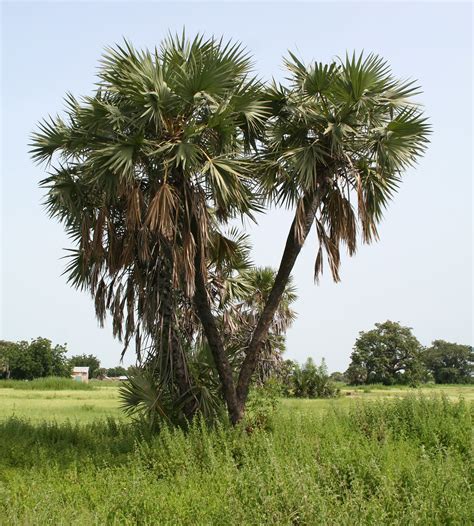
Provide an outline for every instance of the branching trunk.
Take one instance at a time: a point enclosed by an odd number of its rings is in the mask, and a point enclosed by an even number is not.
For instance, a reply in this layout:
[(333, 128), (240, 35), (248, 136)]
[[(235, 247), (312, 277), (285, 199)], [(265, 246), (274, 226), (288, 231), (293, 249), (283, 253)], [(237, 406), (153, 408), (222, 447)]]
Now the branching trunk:
[(299, 213), (296, 213), (289, 232), (278, 272), (274, 284), (246, 351), (245, 357), (239, 375), (236, 387), (231, 368), (208, 298), (205, 280), (201, 270), (201, 256), (198, 239), (199, 232), (197, 226), (193, 231), (197, 246), (195, 264), (195, 305), (214, 359), (221, 383), (223, 394), (226, 401), (231, 422), (236, 425), (243, 417), (251, 380), (256, 368), (260, 353), (274, 316), (277, 310), (297, 258), (313, 224), (319, 202), (319, 192), (316, 191), (303, 196), (303, 216), (297, 219)]
[(279, 268), (274, 284), (250, 341), (240, 372), (237, 385), (237, 397), (241, 415), (243, 415), (245, 405), (248, 395), (251, 379), (256, 367), (263, 343), (267, 335), (274, 316), (277, 310), (297, 258), (313, 224), (318, 204), (318, 193), (307, 194), (303, 199), (303, 206), (304, 214), (302, 220), (298, 222), (296, 213), (289, 232)]

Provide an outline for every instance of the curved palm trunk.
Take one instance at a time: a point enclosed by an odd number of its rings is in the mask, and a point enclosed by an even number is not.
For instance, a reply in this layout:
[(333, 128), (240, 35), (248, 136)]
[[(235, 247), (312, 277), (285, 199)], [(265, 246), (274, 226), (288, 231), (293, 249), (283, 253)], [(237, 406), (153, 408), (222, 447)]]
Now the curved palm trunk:
[(235, 385), (231, 367), (226, 354), (224, 347), (208, 298), (205, 280), (201, 269), (202, 255), (200, 251), (199, 232), (197, 225), (193, 225), (193, 235), (196, 241), (195, 270), (195, 305), (214, 359), (221, 383), (223, 395), (226, 401), (231, 422), (236, 425), (243, 417), (251, 380), (256, 367), (261, 350), (297, 258), (313, 224), (319, 202), (320, 193), (316, 191), (304, 195), (302, 202), (302, 216), (297, 212), (290, 228), (280, 265), (274, 284), (246, 351), (245, 357), (239, 375), (237, 385)]
[(248, 395), (251, 379), (256, 367), (260, 352), (281, 299), (297, 258), (313, 224), (319, 202), (318, 193), (314, 192), (303, 197), (303, 217), (297, 222), (297, 213), (292, 223), (274, 284), (246, 351), (246, 355), (241, 368), (236, 389), (240, 413), (242, 417)]

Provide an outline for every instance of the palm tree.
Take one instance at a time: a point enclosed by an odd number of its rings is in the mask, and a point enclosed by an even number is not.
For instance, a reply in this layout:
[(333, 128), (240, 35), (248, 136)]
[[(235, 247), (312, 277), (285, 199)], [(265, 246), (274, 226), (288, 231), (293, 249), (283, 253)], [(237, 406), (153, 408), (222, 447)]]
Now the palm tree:
[(128, 43), (107, 51), (102, 61), (96, 93), (79, 101), (71, 95), (67, 96), (66, 120), (59, 117), (43, 122), (33, 137), (32, 153), (35, 160), (53, 165), (52, 173), (40, 183), (48, 190), (46, 203), (50, 214), (63, 222), (76, 247), (70, 251), (70, 263), (66, 270), (71, 284), (92, 291), (98, 318), (103, 323), (107, 310), (112, 315), (114, 334), (128, 344), (134, 338), (138, 355), (150, 343), (161, 366), (177, 384), (178, 394), (184, 395), (191, 387), (184, 357), (183, 330), (176, 317), (181, 308), (193, 302), (205, 328), (230, 412), (236, 414), (237, 404), (230, 365), (218, 336), (207, 288), (207, 266), (211, 232), (219, 236), (219, 225), (238, 215), (251, 215), (258, 207), (249, 160), (244, 156), (255, 144), (256, 136), (263, 125), (267, 110), (261, 99), (261, 85), (252, 75), (250, 58), (240, 45), (199, 37), (189, 42), (184, 36), (169, 38), (154, 53), (137, 51)]
[[(384, 208), (396, 190), (404, 170), (415, 162), (425, 149), (430, 128), (412, 99), (418, 91), (413, 83), (394, 80), (386, 63), (376, 56), (346, 58), (335, 63), (306, 66), (293, 55), (286, 61), (291, 84), (266, 87), (252, 77), (250, 58), (239, 45), (198, 37), (189, 42), (184, 36), (166, 40), (154, 53), (137, 51), (130, 45), (109, 49), (103, 59), (96, 93), (79, 101), (67, 96), (67, 119), (56, 118), (42, 123), (33, 140), (33, 158), (53, 165), (52, 172), (41, 184), (48, 190), (47, 205), (51, 214), (63, 222), (75, 245), (66, 271), (72, 284), (92, 291), (98, 317), (102, 322), (107, 312), (112, 314), (114, 333), (128, 345), (133, 337), (138, 354), (149, 345), (163, 375), (176, 385), (176, 396), (183, 397), (193, 388), (185, 353), (194, 334), (197, 315), (216, 368), (231, 420), (235, 423), (242, 418), (250, 386), (297, 257), (314, 223), (319, 241), (315, 265), (315, 278), (322, 272), (325, 252), (334, 279), (338, 281), (341, 244), (352, 254), (356, 251), (358, 228), (364, 242), (374, 241)], [(255, 315), (253, 328), (240, 352), (242, 363), (235, 376), (225, 346), (226, 325), (221, 322), (219, 306), (228, 293), (237, 295), (240, 285), (232, 274), (223, 280), (226, 270), (212, 253), (233, 245), (222, 233), (222, 227), (235, 216), (250, 216), (262, 209), (264, 202), (292, 207), (295, 211), (278, 272)], [(191, 403), (183, 411), (192, 415)]]
[[(276, 271), (269, 267), (253, 267), (240, 273), (239, 277), (243, 291), (226, 304), (223, 314), (226, 351), (230, 356), (235, 370), (239, 371), (245, 358), (248, 344), (265, 306), (275, 281)], [(291, 275), (287, 282), (278, 307), (275, 312), (267, 334), (263, 341), (254, 376), (256, 381), (262, 384), (278, 369), (282, 361), (282, 354), (285, 349), (285, 334), (292, 324), (296, 317), (293, 305), (297, 298), (295, 287)]]
[(333, 280), (339, 281), (340, 251), (344, 244), (350, 256), (356, 252), (358, 228), (364, 242), (369, 243), (377, 238), (377, 225), (389, 200), (396, 191), (406, 168), (414, 164), (427, 145), (430, 127), (412, 98), (419, 90), (412, 81), (400, 81), (394, 78), (387, 63), (375, 55), (351, 57), (326, 65), (317, 63), (307, 66), (291, 53), (285, 64), (291, 76), (289, 87), (275, 84), (266, 93), (274, 114), (267, 122), (264, 146), (261, 153), (267, 164), (262, 180), (262, 188), (270, 202), (293, 208), (295, 212), (274, 284), (247, 348), (237, 384), (237, 395), (242, 413), (263, 343), (296, 260), (311, 228), (315, 225), (319, 243), (315, 264), (316, 281), (323, 270), (323, 252), (327, 257)]

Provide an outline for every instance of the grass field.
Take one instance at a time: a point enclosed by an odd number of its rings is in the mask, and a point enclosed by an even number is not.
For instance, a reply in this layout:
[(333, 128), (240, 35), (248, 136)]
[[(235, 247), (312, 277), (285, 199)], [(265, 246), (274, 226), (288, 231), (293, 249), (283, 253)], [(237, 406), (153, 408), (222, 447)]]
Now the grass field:
[(426, 387), (420, 390), (393, 388), (347, 389), (338, 400), (283, 400), (273, 418), (271, 430), (258, 430), (249, 435), (242, 428), (232, 429), (225, 426), (210, 430), (197, 422), (187, 434), (179, 430), (164, 430), (154, 437), (128, 422), (120, 413), (116, 386), (95, 386), (88, 391), (0, 389), (0, 525), (91, 524), (282, 525), (465, 525), (474, 522), (472, 491), (472, 418), (474, 391), (473, 386)]
[(11, 388), (2, 388), (0, 383), (0, 420), (12, 416), (27, 419), (33, 422), (53, 421), (62, 422), (69, 420), (85, 423), (104, 418), (111, 417), (119, 419), (124, 417), (119, 407), (118, 390), (117, 385), (103, 384), (96, 385), (90, 384), (92, 388), (87, 390), (35, 390)]
[[(33, 422), (53, 421), (62, 422), (68, 420), (86, 423), (99, 419), (109, 417), (120, 419), (126, 419), (119, 408), (118, 389), (117, 383), (98, 382), (87, 384), (90, 388), (86, 390), (73, 390), (64, 388), (60, 390), (38, 389), (26, 389), (27, 382), (16, 382), (15, 387), (3, 388), (4, 383), (0, 382), (0, 420), (13, 416), (20, 418), (25, 418)], [(436, 394), (442, 394), (452, 400), (457, 400), (460, 396), (467, 401), (474, 401), (474, 386), (455, 385), (451, 386), (428, 385), (415, 390), (411, 388), (401, 386), (389, 387), (376, 385), (356, 388), (343, 387), (341, 397), (335, 400), (314, 400), (286, 399), (281, 402), (284, 408), (299, 410), (306, 409), (317, 411), (331, 407), (350, 407), (354, 402), (385, 399), (399, 397), (414, 393), (429, 395)], [(75, 389), (74, 382), (70, 382)]]

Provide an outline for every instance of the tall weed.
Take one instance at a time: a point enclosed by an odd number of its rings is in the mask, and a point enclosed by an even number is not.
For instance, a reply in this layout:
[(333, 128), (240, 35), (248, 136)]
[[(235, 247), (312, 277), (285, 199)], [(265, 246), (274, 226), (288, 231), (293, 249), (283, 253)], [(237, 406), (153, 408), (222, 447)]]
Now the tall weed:
[(151, 435), (139, 427), (110, 420), (81, 425), (67, 423), (34, 425), (14, 418), (0, 423), (0, 517), (8, 517), (8, 524), (178, 524), (258, 525), (263, 524), (304, 525), (419, 525), (469, 524), (473, 522), (471, 455), (471, 414), (469, 406), (462, 401), (453, 403), (441, 398), (410, 397), (405, 399), (357, 405), (348, 411), (332, 410), (320, 415), (309, 410), (291, 411), (279, 407), (273, 417), (271, 431), (256, 426), (250, 434), (244, 426), (233, 428), (223, 424), (210, 428), (197, 418), (187, 431), (164, 427), (158, 435)]

